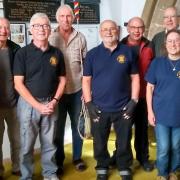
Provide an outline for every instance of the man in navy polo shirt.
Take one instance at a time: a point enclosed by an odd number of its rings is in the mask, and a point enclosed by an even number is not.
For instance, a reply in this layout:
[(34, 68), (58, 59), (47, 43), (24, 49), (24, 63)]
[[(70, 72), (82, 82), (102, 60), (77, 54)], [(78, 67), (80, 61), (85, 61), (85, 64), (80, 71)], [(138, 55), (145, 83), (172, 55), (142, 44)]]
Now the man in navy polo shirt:
[(117, 138), (117, 148), (116, 163), (122, 179), (125, 180), (131, 180), (132, 178), (130, 167), (132, 163), (132, 154), (130, 141), (131, 141), (132, 114), (138, 101), (139, 87), (139, 78), (136, 61), (132, 57), (132, 53), (129, 47), (118, 42), (119, 36), (119, 29), (116, 23), (110, 20), (104, 20), (100, 26), (100, 35), (103, 42), (98, 46), (88, 52), (86, 58), (84, 65), (83, 80), (82, 84), (83, 88), (83, 94), (89, 113), (92, 123), (92, 131), (94, 147), (94, 156), (97, 161), (96, 169), (97, 175), (97, 180), (107, 180), (108, 178), (109, 154), (107, 148), (107, 143), (110, 131), (111, 125), (113, 123)]
[(21, 144), (21, 152), (20, 156), (21, 160), (21, 174), (22, 172), (21, 180), (32, 179), (33, 169), (33, 149), (38, 133), (40, 138), (41, 148), (41, 157), (44, 180), (59, 180), (56, 175), (57, 167), (54, 156), (55, 156), (56, 148), (54, 144), (55, 127), (58, 116), (57, 107), (58, 102), (62, 95), (64, 90), (66, 80), (65, 77), (65, 68), (63, 54), (56, 48), (49, 45), (48, 40), (51, 30), (49, 18), (43, 13), (35, 13), (30, 20), (30, 30), (32, 34), (33, 40), (30, 44), (24, 47), (17, 52), (14, 63), (14, 74), (15, 88), (20, 95), (18, 102), (18, 115), (20, 122)]

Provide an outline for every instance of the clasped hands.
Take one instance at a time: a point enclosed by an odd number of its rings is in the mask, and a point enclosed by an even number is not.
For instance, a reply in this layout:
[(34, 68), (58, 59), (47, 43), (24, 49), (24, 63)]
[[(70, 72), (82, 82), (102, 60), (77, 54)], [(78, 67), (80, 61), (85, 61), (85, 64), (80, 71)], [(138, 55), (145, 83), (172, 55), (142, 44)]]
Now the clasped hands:
[(58, 103), (54, 100), (51, 100), (51, 101), (45, 104), (41, 103), (39, 104), (38, 111), (43, 115), (50, 115), (54, 112), (55, 108), (55, 107), (57, 104)]

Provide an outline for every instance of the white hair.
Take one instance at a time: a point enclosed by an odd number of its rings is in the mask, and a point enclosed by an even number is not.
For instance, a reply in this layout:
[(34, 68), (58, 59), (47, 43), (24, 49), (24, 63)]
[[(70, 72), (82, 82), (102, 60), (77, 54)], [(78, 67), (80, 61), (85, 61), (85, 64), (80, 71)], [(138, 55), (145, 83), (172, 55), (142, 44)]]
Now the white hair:
[(35, 20), (39, 18), (45, 18), (48, 22), (49, 26), (51, 24), (49, 19), (48, 16), (44, 13), (36, 13), (31, 17), (30, 22), (30, 26), (32, 26)]
[(71, 12), (73, 19), (74, 17), (74, 13), (71, 7), (67, 4), (64, 4), (62, 5), (57, 9), (56, 14), (56, 19), (58, 22), (58, 17), (62, 9), (66, 8)]

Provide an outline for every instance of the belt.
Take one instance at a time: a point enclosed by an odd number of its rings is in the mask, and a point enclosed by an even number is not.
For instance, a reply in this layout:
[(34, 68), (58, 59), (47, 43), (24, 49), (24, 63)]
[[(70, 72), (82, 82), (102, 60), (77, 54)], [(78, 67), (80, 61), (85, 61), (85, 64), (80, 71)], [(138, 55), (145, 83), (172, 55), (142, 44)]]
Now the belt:
[(48, 97), (43, 97), (41, 98), (37, 97), (35, 98), (39, 101), (51, 101), (52, 99), (52, 97), (50, 96)]

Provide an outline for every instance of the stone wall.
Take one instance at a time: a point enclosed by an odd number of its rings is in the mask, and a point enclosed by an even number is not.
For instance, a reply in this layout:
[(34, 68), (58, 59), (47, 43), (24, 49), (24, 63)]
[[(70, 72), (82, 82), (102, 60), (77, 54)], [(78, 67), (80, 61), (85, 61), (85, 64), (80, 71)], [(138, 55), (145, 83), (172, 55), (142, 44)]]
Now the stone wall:
[(146, 0), (146, 1), (142, 15), (142, 17), (145, 23), (146, 28), (145, 35), (146, 36), (150, 39), (158, 32), (162, 31), (163, 29), (162, 22), (163, 24), (163, 13), (166, 8), (170, 6), (175, 6), (179, 9), (178, 10), (180, 16), (180, 0)]

